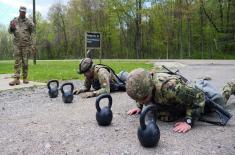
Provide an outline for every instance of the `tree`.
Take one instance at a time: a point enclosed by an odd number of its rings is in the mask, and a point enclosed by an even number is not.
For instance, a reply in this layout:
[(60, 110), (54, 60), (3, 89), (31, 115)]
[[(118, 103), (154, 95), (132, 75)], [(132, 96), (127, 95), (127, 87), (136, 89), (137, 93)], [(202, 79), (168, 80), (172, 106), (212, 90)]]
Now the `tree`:
[[(55, 44), (60, 46), (56, 46), (57, 51), (58, 49), (57, 56), (57, 57), (61, 57), (62, 56), (64, 57), (68, 56), (69, 52), (68, 47), (68, 42), (66, 30), (65, 15), (66, 11), (66, 7), (59, 3), (55, 3), (57, 4), (52, 5), (49, 10), (48, 17), (49, 15), (49, 20), (51, 21), (53, 25), (53, 29), (55, 36)], [(60, 45), (64, 46), (61, 49)], [(65, 55), (61, 55), (62, 52)], [(64, 50), (61, 50), (62, 49)]]

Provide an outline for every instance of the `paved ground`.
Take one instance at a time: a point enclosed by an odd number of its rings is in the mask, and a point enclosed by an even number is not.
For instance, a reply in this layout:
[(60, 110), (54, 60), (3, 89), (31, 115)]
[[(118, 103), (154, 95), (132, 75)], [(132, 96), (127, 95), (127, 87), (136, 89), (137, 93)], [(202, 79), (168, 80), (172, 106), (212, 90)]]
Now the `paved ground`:
[(20, 79), (21, 83), (20, 85), (13, 86), (9, 86), (9, 82), (13, 80), (12, 75), (10, 74), (0, 74), (0, 92), (6, 90), (19, 89), (27, 87), (32, 87), (36, 86), (45, 85), (45, 83), (41, 83), (37, 82), (29, 81), (29, 84), (23, 84), (23, 81), (21, 80)]
[[(126, 113), (129, 109), (135, 107), (134, 102), (126, 94), (121, 92), (112, 94), (113, 100), (113, 120), (111, 126), (107, 127), (99, 127), (95, 119), (96, 108), (95, 110), (95, 98), (83, 99), (76, 95), (72, 104), (64, 104), (61, 99), (61, 95), (57, 98), (51, 100), (48, 96), (46, 86), (33, 87), (14, 90), (0, 91), (0, 154), (113, 154), (121, 154), (125, 155), (130, 154), (154, 154), (175, 155), (208, 154), (235, 155), (235, 120), (233, 116), (226, 127), (220, 127), (200, 122), (197, 122), (194, 129), (185, 134), (180, 134), (172, 132), (173, 123), (157, 122), (161, 132), (161, 136), (159, 144), (156, 148), (147, 149), (141, 146), (137, 138), (137, 128), (139, 125), (139, 116), (127, 116)], [(178, 66), (182, 74), (191, 79), (195, 79), (203, 75), (212, 76), (212, 81), (219, 90), (227, 82), (235, 78), (235, 61), (175, 61), (157, 61), (156, 65), (163, 64), (171, 65), (171, 67)], [(229, 101), (229, 111), (235, 116), (235, 98), (233, 95)], [(82, 81), (73, 81), (77, 87), (81, 86)]]

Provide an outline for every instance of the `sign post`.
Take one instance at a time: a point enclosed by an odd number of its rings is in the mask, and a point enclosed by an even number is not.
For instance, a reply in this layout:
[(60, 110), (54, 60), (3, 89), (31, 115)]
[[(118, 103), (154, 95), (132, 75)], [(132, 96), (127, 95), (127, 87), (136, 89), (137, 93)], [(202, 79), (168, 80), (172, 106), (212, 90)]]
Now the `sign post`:
[(99, 32), (86, 32), (85, 35), (85, 57), (87, 57), (87, 50), (94, 49), (99, 49), (100, 51), (100, 64), (101, 62), (102, 51), (101, 48), (101, 33)]

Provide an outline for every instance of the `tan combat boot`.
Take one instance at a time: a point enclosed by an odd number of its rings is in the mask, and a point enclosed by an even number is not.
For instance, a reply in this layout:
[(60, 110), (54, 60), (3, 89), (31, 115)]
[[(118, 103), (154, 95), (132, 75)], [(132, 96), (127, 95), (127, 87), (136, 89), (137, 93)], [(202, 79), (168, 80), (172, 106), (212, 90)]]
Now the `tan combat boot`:
[(19, 85), (20, 83), (20, 82), (19, 78), (14, 78), (14, 80), (9, 83), (10, 86)]
[(27, 78), (24, 78), (23, 81), (24, 84), (28, 84), (29, 82)]

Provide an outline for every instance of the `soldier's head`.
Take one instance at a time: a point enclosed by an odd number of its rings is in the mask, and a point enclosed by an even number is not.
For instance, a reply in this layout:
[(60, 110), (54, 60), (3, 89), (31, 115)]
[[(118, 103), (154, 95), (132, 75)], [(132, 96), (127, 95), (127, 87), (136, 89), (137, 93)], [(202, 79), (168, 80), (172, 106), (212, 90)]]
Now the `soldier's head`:
[(19, 14), (20, 18), (25, 18), (26, 12), (26, 7), (22, 6), (21, 5), (19, 10), (20, 16)]
[(128, 95), (133, 99), (142, 104), (145, 104), (149, 102), (152, 96), (153, 85), (152, 81), (152, 77), (150, 73), (151, 72), (149, 72), (142, 68), (138, 68), (130, 72), (130, 73), (127, 79), (126, 84), (126, 90)]
[(85, 58), (80, 61), (78, 73), (80, 74), (84, 74), (84, 76), (86, 76), (88, 78), (92, 78), (94, 75), (93, 62), (91, 58)]

